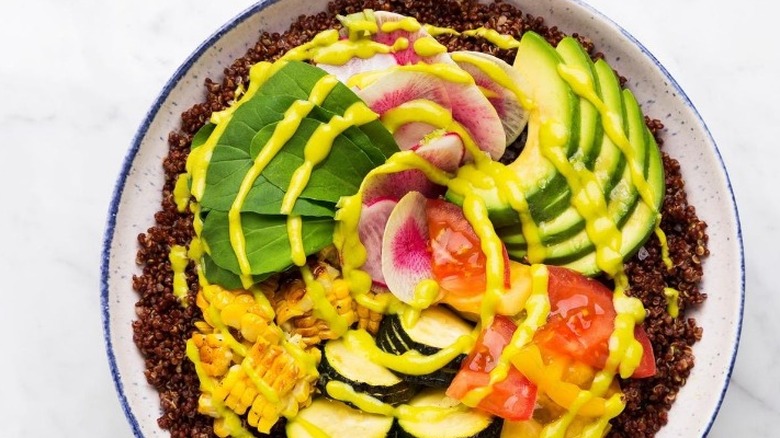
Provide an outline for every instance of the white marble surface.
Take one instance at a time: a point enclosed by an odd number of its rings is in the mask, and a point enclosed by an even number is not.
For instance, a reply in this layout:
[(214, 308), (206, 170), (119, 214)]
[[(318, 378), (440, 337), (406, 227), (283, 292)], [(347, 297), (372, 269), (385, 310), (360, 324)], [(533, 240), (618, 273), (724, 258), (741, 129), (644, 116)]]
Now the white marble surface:
[[(99, 262), (105, 218), (115, 179), (134, 132), (165, 81), (196, 46), (223, 23), (252, 3), (248, 0), (86, 1), (2, 0), (0, 16), (0, 40), (4, 41), (0, 63), (0, 129), (3, 133), (0, 162), (0, 226), (3, 249), (0, 253), (0, 333), (4, 334), (0, 359), (0, 437), (131, 436), (112, 385), (104, 351), (99, 302)], [(591, 4), (621, 24), (649, 48), (680, 83), (707, 122), (729, 169), (741, 212), (747, 260), (747, 302), (742, 341), (732, 383), (710, 437), (776, 437), (776, 424), (780, 419), (780, 345), (775, 334), (780, 333), (780, 299), (769, 277), (778, 258), (780, 203), (772, 176), (780, 159), (777, 143), (780, 53), (776, 45), (776, 16), (768, 1), (746, 0), (738, 3), (708, 0), (656, 0), (651, 10), (643, 0), (590, 0)]]

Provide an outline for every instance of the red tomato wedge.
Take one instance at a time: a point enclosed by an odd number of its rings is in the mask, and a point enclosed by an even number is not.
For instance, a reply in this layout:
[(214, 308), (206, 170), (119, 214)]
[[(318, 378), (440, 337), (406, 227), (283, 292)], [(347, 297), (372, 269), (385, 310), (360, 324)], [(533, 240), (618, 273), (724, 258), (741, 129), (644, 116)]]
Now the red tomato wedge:
[[(480, 239), (465, 217), (461, 207), (443, 200), (435, 199), (428, 199), (426, 209), (432, 257), (433, 277), (444, 291), (450, 293), (458, 295), (471, 295), (484, 293), (486, 286), (486, 257), (482, 251)], [(505, 287), (509, 287), (510, 276), (508, 255), (504, 247)]]
[[(604, 367), (609, 354), (608, 342), (613, 330), (616, 313), (612, 303), (612, 291), (598, 281), (584, 276), (574, 271), (565, 268), (549, 266), (548, 292), (551, 306), (551, 311), (546, 324), (536, 334), (534, 340), (541, 348), (571, 357), (600, 370)], [(636, 326), (634, 335), (644, 348), (644, 353), (639, 366), (631, 377), (637, 378), (653, 376), (656, 370), (652, 347), (642, 326)]]
[[(446, 392), (448, 396), (460, 400), (464, 398), (467, 393), (473, 389), (486, 386), (489, 382), (489, 374), (495, 367), (503, 349), (510, 343), (513, 334), (517, 327), (513, 321), (505, 316), (497, 315), (490, 327), (483, 331), (473, 350), (465, 360)], [(514, 366), (510, 366), (507, 378), (493, 386), (493, 391), (478, 404), (477, 408), (511, 421), (522, 421), (531, 418), (535, 407), (537, 394), (537, 387), (517, 370)]]

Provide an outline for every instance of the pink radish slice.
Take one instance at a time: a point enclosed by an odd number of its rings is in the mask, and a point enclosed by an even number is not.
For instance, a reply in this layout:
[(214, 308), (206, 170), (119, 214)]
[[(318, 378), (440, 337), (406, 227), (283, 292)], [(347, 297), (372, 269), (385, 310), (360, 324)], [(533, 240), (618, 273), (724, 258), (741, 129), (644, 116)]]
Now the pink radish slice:
[(491, 55), (477, 52), (462, 51), (464, 52), (454, 52), (457, 65), (470, 74), (478, 86), (490, 91), (495, 95), (487, 98), (495, 109), (502, 122), (506, 137), (506, 145), (515, 141), (526, 125), (528, 118), (528, 113), (521, 105), (515, 92), (503, 86), (475, 63), (469, 62), (469, 58), (477, 58), (477, 61), (487, 61), (498, 67), (499, 71), (510, 81), (516, 84), (522, 83), (523, 79), (517, 70), (502, 60)]
[(411, 169), (395, 173), (377, 175), (373, 176), (366, 182), (366, 186), (364, 190), (363, 201), (364, 205), (370, 205), (382, 199), (388, 199), (399, 200), (405, 196), (408, 192), (415, 191), (420, 193), (427, 197), (434, 198), (444, 194), (447, 188), (435, 184), (429, 180), (421, 171), (415, 169)]
[(450, 102), (444, 82), (432, 74), (410, 71), (395, 71), (377, 79), (374, 83), (357, 92), (358, 96), (375, 112), (381, 115), (389, 110), (409, 101), (420, 99), (426, 99), (434, 102), (447, 109), (451, 108)]
[(465, 155), (465, 149), (459, 135), (451, 132), (429, 140), (413, 149), (418, 154), (434, 165), (443, 170), (452, 173), (456, 171), (460, 165)]
[(391, 213), (386, 225), (382, 245), (382, 269), (387, 287), (400, 300), (406, 303), (412, 302), (416, 285), (421, 281), (432, 277), (432, 270), (426, 210), (426, 198), (420, 192), (410, 192), (401, 199)]
[(452, 111), (453, 119), (461, 124), (469, 133), (479, 148), (489, 154), (493, 160), (497, 160), (502, 156), (506, 146), (506, 137), (502, 123), (494, 107), (475, 84), (464, 84), (445, 81), (445, 87), (450, 100)]
[(429, 124), (421, 122), (413, 122), (402, 125), (392, 134), (395, 140), (401, 150), (408, 150), (419, 146), (421, 140), (438, 128)]
[(371, 275), (373, 282), (379, 286), (386, 286), (382, 270), (382, 242), (386, 224), (393, 209), (397, 204), (396, 200), (385, 198), (375, 200), (371, 205), (364, 205), (360, 217), (358, 228), (359, 237), (366, 250), (367, 256), (366, 261), (362, 269)]

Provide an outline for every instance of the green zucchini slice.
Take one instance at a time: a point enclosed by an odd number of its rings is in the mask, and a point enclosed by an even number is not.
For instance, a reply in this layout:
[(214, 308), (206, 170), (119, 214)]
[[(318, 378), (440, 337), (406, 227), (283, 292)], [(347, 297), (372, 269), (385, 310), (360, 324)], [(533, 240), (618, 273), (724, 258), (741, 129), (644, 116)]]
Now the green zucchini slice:
[[(422, 311), (418, 320), (413, 326), (408, 326), (397, 315), (387, 316), (383, 319), (377, 334), (377, 346), (386, 352), (399, 355), (410, 350), (415, 350), (425, 355), (432, 355), (452, 344), (462, 336), (470, 334), (473, 329), (471, 325), (452, 312), (441, 306), (434, 306)], [(414, 384), (437, 388), (446, 388), (450, 383), (460, 368), (461, 362), (467, 355), (460, 355), (440, 369), (430, 374), (418, 376), (404, 375), (404, 379)]]
[[(430, 389), (422, 392), (408, 403), (413, 408), (422, 408), (419, 416), (405, 416), (398, 419), (394, 427), (395, 435), (391, 434), (397, 438), (500, 438), (503, 420), (481, 411), (460, 406), (458, 401), (449, 397), (441, 390)], [(423, 413), (423, 408), (438, 408), (431, 412)], [(439, 413), (435, 412), (440, 409)]]
[(339, 381), (350, 385), (356, 392), (369, 395), (385, 403), (396, 405), (408, 401), (416, 391), (414, 385), (398, 376), (385, 367), (371, 361), (363, 351), (353, 350), (342, 339), (328, 341), (323, 348), (323, 356), (319, 367), (320, 375), (318, 384), (322, 393), (327, 395), (326, 386), (329, 381)]
[(393, 418), (380, 415), (369, 414), (352, 408), (341, 402), (320, 397), (314, 400), (311, 405), (301, 410), (296, 417), (287, 424), (286, 433), (289, 438), (314, 438), (319, 436), (340, 437), (346, 432), (355, 437), (374, 438), (386, 438), (393, 425)]

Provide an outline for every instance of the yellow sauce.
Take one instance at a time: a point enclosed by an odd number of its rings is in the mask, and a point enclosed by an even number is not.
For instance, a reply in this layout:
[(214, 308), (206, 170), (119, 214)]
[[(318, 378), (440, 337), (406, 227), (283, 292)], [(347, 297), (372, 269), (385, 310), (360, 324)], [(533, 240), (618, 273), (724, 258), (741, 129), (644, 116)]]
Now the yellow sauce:
[(185, 307), (187, 307), (186, 297), (189, 291), (185, 271), (189, 261), (186, 248), (179, 245), (173, 245), (170, 250), (169, 255), (169, 259), (173, 273), (173, 294), (181, 303)]
[(487, 75), (493, 81), (497, 84), (513, 93), (518, 101), (525, 108), (531, 108), (535, 105), (527, 92), (523, 91), (523, 84), (518, 84), (515, 78), (510, 77), (508, 73), (502, 69), (494, 62), (467, 52), (457, 52), (451, 54), (452, 59), (457, 62), (472, 64)]
[(443, 367), (459, 355), (467, 353), (472, 349), (475, 339), (470, 336), (462, 336), (451, 345), (442, 349), (433, 355), (424, 355), (414, 350), (410, 350), (400, 355), (390, 354), (378, 348), (375, 343), (375, 339), (367, 332), (363, 330), (352, 330), (343, 335), (343, 339), (353, 351), (363, 351), (372, 362), (379, 364), (391, 370), (410, 375), (422, 375), (429, 374)]
[(401, 30), (407, 32), (416, 32), (420, 30), (422, 26), (415, 18), (411, 17), (405, 17), (397, 21), (389, 21), (382, 24), (381, 29), (382, 33), (390, 33)]
[(190, 198), (189, 179), (189, 175), (186, 173), (178, 175), (173, 191), (174, 202), (176, 205), (177, 211), (181, 213), (185, 212), (189, 203)]
[(416, 40), (413, 44), (413, 48), (416, 54), (422, 57), (430, 57), (442, 54), (447, 52), (447, 48), (432, 37), (424, 37)]
[(302, 235), (302, 220), (301, 216), (295, 215), (291, 215), (287, 217), (286, 225), (288, 237), (291, 249), (291, 259), (296, 266), (303, 266), (306, 262), (306, 257)]
[[(334, 116), (328, 123), (319, 125), (307, 142), (304, 148), (304, 163), (293, 172), (290, 184), (285, 193), (282, 203), (281, 214), (290, 214), (297, 199), (308, 184), (313, 169), (329, 155), (336, 137), (352, 126), (359, 126), (376, 120), (378, 116), (362, 102), (356, 102), (345, 111), (344, 116)], [(334, 76), (325, 76), (332, 82), (338, 83)]]
[(664, 294), (666, 298), (667, 304), (667, 310), (672, 318), (677, 318), (679, 314), (679, 290), (669, 287), (664, 287)]
[(346, 332), (350, 323), (339, 314), (331, 302), (327, 299), (326, 292), (323, 286), (315, 280), (313, 275), (307, 266), (303, 265), (300, 269), (304, 281), (306, 285), (306, 293), (310, 299), (314, 302), (313, 311), (314, 315), (326, 322), (332, 331), (338, 336)]
[(462, 35), (476, 37), (484, 39), (499, 48), (507, 50), (519, 48), (519, 41), (518, 41), (510, 35), (502, 34), (495, 30), (482, 27), (479, 28), (465, 31), (461, 33)]

